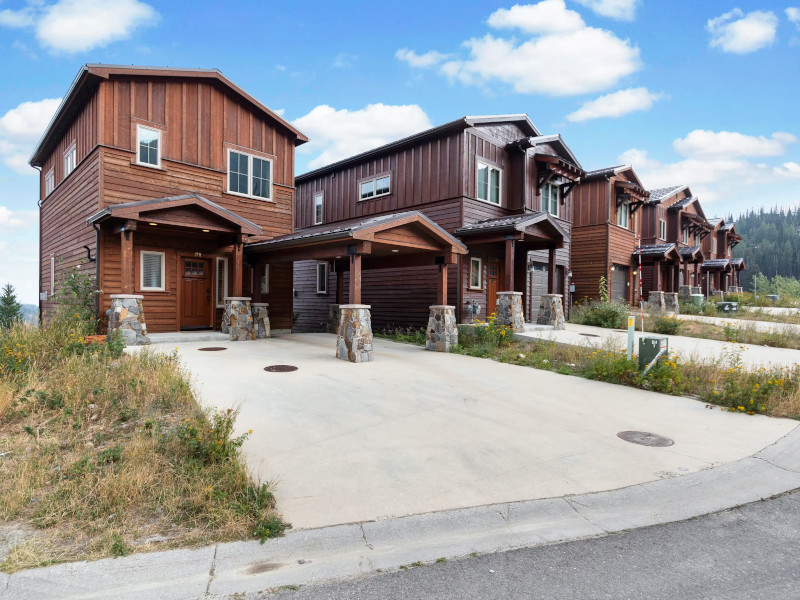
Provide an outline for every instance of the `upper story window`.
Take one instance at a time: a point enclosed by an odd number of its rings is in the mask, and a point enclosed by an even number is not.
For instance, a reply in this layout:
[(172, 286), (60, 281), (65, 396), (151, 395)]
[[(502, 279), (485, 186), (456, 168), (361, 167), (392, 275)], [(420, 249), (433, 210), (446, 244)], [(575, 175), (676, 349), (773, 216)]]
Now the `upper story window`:
[(161, 167), (161, 131), (153, 128), (142, 125), (137, 125), (137, 164), (156, 167)]
[(478, 161), (477, 166), (477, 199), (499, 205), (501, 196), (501, 170), (496, 167)]
[(542, 186), (541, 193), (541, 199), (542, 211), (546, 212), (554, 216), (558, 216), (559, 204), (560, 188), (558, 184), (553, 182), (548, 182)]
[(235, 194), (269, 200), (272, 200), (272, 160), (265, 158), (229, 149), (228, 154), (228, 192)]
[(659, 221), (659, 238), (663, 240), (666, 240), (667, 230), (667, 225), (665, 220), (661, 219)]
[(359, 186), (359, 199), (364, 200), (388, 194), (390, 193), (390, 176), (387, 175), (382, 176), (362, 181)]
[(630, 216), (630, 204), (626, 202), (622, 202), (617, 208), (617, 225), (618, 225), (627, 229), (629, 228)]
[(323, 223), (323, 193), (319, 192), (314, 195), (314, 223), (315, 225)]
[(682, 241), (683, 243), (688, 245), (689, 241), (689, 229), (685, 226), (682, 230)]
[(716, 235), (715, 237), (712, 237), (712, 253), (716, 254), (718, 250), (717, 241)]
[(76, 163), (76, 142), (73, 142), (71, 146), (68, 148), (64, 154), (64, 179), (75, 169)]
[(52, 167), (46, 174), (44, 180), (45, 196), (48, 196), (54, 189), (54, 170)]

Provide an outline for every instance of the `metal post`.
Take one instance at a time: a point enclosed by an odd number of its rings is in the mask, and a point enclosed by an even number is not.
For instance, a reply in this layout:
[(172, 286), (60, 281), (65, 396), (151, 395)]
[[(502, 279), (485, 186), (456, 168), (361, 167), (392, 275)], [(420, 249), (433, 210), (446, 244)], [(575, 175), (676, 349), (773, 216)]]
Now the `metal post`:
[(635, 316), (631, 315), (628, 318), (628, 326), (627, 349), (627, 359), (628, 361), (632, 360), (634, 343), (635, 323)]

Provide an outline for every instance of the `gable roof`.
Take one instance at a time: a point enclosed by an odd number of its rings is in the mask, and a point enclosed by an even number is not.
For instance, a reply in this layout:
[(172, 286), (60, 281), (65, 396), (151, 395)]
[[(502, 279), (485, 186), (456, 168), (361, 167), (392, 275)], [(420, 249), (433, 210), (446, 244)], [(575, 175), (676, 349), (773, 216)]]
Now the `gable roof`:
[(41, 166), (45, 158), (58, 142), (71, 121), (94, 91), (99, 82), (117, 76), (127, 76), (204, 79), (212, 82), (219, 87), (240, 98), (254, 110), (277, 122), (294, 136), (296, 146), (308, 141), (307, 137), (287, 121), (241, 89), (228, 79), (217, 69), (185, 69), (165, 67), (110, 65), (88, 63), (82, 66), (39, 141), (28, 162), (33, 166)]
[(302, 174), (295, 177), (295, 183), (299, 184), (303, 182), (366, 160), (435, 138), (444, 134), (464, 129), (477, 125), (499, 123), (516, 123), (531, 136), (537, 136), (541, 134), (526, 114), (507, 114), (501, 115), (466, 116), (423, 131), (335, 162)]
[(466, 236), (473, 235), (490, 231), (524, 231), (526, 227), (546, 221), (553, 226), (557, 233), (561, 236), (564, 241), (570, 241), (570, 234), (554, 219), (547, 212), (532, 212), (521, 214), (483, 220), (465, 225), (455, 230), (454, 234), (457, 236)]
[(679, 200), (674, 203), (668, 207), (668, 210), (676, 211), (684, 208), (695, 202), (697, 198), (693, 196), (689, 196)]
[(708, 222), (712, 227), (716, 227), (719, 225), (724, 223), (724, 218), (713, 217), (709, 219), (708, 218)]
[(536, 146), (540, 144), (546, 144), (558, 146), (562, 154), (566, 154), (566, 156), (571, 163), (583, 172), (583, 168), (577, 158), (562, 138), (560, 134), (552, 134), (544, 136), (543, 135), (533, 136), (527, 138), (528, 143), (532, 146)]
[(662, 256), (677, 246), (673, 243), (660, 244), (644, 245), (634, 250), (634, 255), (651, 256)]
[(660, 203), (665, 199), (689, 188), (689, 185), (678, 185), (674, 186), (649, 190), (650, 194), (650, 203)]

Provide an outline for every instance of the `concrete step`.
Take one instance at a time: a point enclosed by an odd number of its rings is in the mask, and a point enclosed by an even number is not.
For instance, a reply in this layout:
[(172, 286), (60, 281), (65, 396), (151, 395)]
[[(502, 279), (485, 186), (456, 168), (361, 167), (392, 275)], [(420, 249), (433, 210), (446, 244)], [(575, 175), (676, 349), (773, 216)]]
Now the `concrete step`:
[(177, 344), (195, 342), (216, 342), (221, 343), (230, 341), (230, 336), (217, 331), (185, 331), (181, 332), (152, 333), (148, 335), (152, 345)]

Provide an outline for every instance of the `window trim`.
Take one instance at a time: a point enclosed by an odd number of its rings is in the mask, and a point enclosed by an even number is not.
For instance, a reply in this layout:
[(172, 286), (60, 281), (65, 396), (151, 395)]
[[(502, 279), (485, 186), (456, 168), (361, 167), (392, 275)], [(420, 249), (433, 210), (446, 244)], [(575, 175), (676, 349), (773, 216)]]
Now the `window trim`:
[[(215, 264), (215, 295), (217, 296), (215, 304), (216, 308), (225, 308), (225, 302), (224, 298), (229, 289), (229, 282), (228, 257), (216, 257)], [(224, 281), (223, 283), (224, 293), (222, 298), (219, 297), (219, 284), (220, 264), (224, 264)]]
[[(503, 206), (503, 200), (502, 196), (503, 190), (503, 169), (499, 166), (482, 157), (476, 157), (476, 161), (475, 182), (476, 186), (475, 193), (475, 199), (482, 202), (485, 202), (493, 206)], [(478, 181), (479, 181), (479, 172), (481, 165), (486, 166), (489, 170), (489, 179), (487, 179), (487, 199), (480, 198), (479, 193), (480, 193)], [(499, 174), (498, 195), (498, 203), (493, 202), (489, 199), (491, 186), (490, 183), (490, 174), (492, 169), (496, 170)]]
[[(390, 195), (393, 193), (392, 182), (392, 175), (391, 171), (384, 172), (362, 178), (357, 181), (357, 194), (358, 202), (363, 202)], [(389, 191), (379, 194), (376, 193), (377, 181), (378, 179), (389, 178)], [(373, 182), (373, 195), (362, 199), (361, 192), (361, 187), (363, 183)]]
[[(73, 140), (69, 147), (65, 151), (63, 156), (64, 178), (65, 179), (73, 172), (74, 172), (77, 166), (77, 141)], [(72, 168), (67, 172), (67, 160), (70, 155), (72, 156)]]
[[(561, 204), (561, 196), (562, 192), (561, 188), (561, 184), (553, 181), (548, 181), (539, 189), (540, 203), (540, 207), (541, 211), (546, 213), (559, 219), (559, 208)], [(556, 188), (556, 197), (555, 204), (556, 212), (552, 212), (550, 209), (550, 203), (548, 199), (548, 208), (544, 210), (543, 205), (544, 196), (543, 191), (545, 186)]]
[(262, 295), (269, 295), (270, 291), (270, 265), (265, 263), (264, 267), (264, 271), (261, 277), (260, 284), (260, 291)]
[[(630, 204), (626, 202), (622, 202), (617, 207), (617, 226), (618, 226), (627, 230), (630, 230), (630, 223), (631, 217), (630, 208)], [(625, 223), (620, 223), (620, 218), (621, 214), (625, 216)]]
[[(328, 295), (328, 282), (329, 270), (327, 262), (317, 262), (315, 268), (315, 280), (316, 293), (319, 295)], [(320, 290), (320, 285), (319, 287), (320, 279), (319, 275), (320, 271), (320, 267), (324, 267), (325, 275), (324, 279), (325, 285), (324, 290)]]
[[(236, 196), (243, 197), (266, 202), (275, 202), (274, 197), (274, 180), (275, 176), (274, 159), (264, 155), (252, 153), (237, 148), (227, 147), (226, 152), (225, 179), (225, 193)], [(247, 194), (230, 190), (230, 152), (234, 152), (248, 157)], [(270, 174), (269, 197), (259, 196), (252, 194), (253, 170), (253, 158), (255, 158), (266, 161), (270, 163)]]
[(715, 234), (711, 241), (712, 241), (712, 251), (711, 249), (712, 254), (717, 254), (718, 252), (718, 242)]
[[(468, 289), (473, 290), (483, 290), (483, 281), (482, 258), (478, 257), (470, 257), (470, 267), (468, 283)], [(478, 286), (473, 286), (472, 282), (473, 266), (477, 261), (478, 268)]]
[(684, 227), (683, 229), (682, 227), (682, 242), (687, 245), (689, 244), (689, 229), (688, 227)]
[[(157, 292), (162, 291), (160, 292), (166, 291), (166, 270), (165, 259), (166, 253), (157, 251), (147, 250), (139, 250), (140, 257), (139, 272), (140, 270), (139, 287), (140, 291)], [(161, 259), (161, 287), (144, 287), (144, 257), (146, 254), (155, 255), (159, 255)]]
[[(314, 225), (318, 225), (324, 222), (324, 191), (318, 191), (313, 194), (314, 221)], [(317, 217), (317, 200), (319, 198), (320, 202), (319, 203), (320, 207), (319, 216), (319, 220)]]
[[(162, 169), (163, 130), (139, 123), (135, 123), (136, 133), (136, 149), (135, 147), (136, 160), (135, 164), (150, 168)], [(157, 162), (156, 164), (148, 163), (140, 161), (140, 139), (139, 135), (140, 129), (145, 129), (158, 133)]]
[[(54, 167), (52, 167), (45, 173), (44, 180), (44, 186), (45, 190), (44, 196), (46, 197), (50, 195), (54, 191), (55, 187), (55, 176)], [(48, 190), (48, 183), (50, 184)]]
[(667, 224), (665, 219), (659, 219), (659, 239), (666, 241), (667, 231)]

